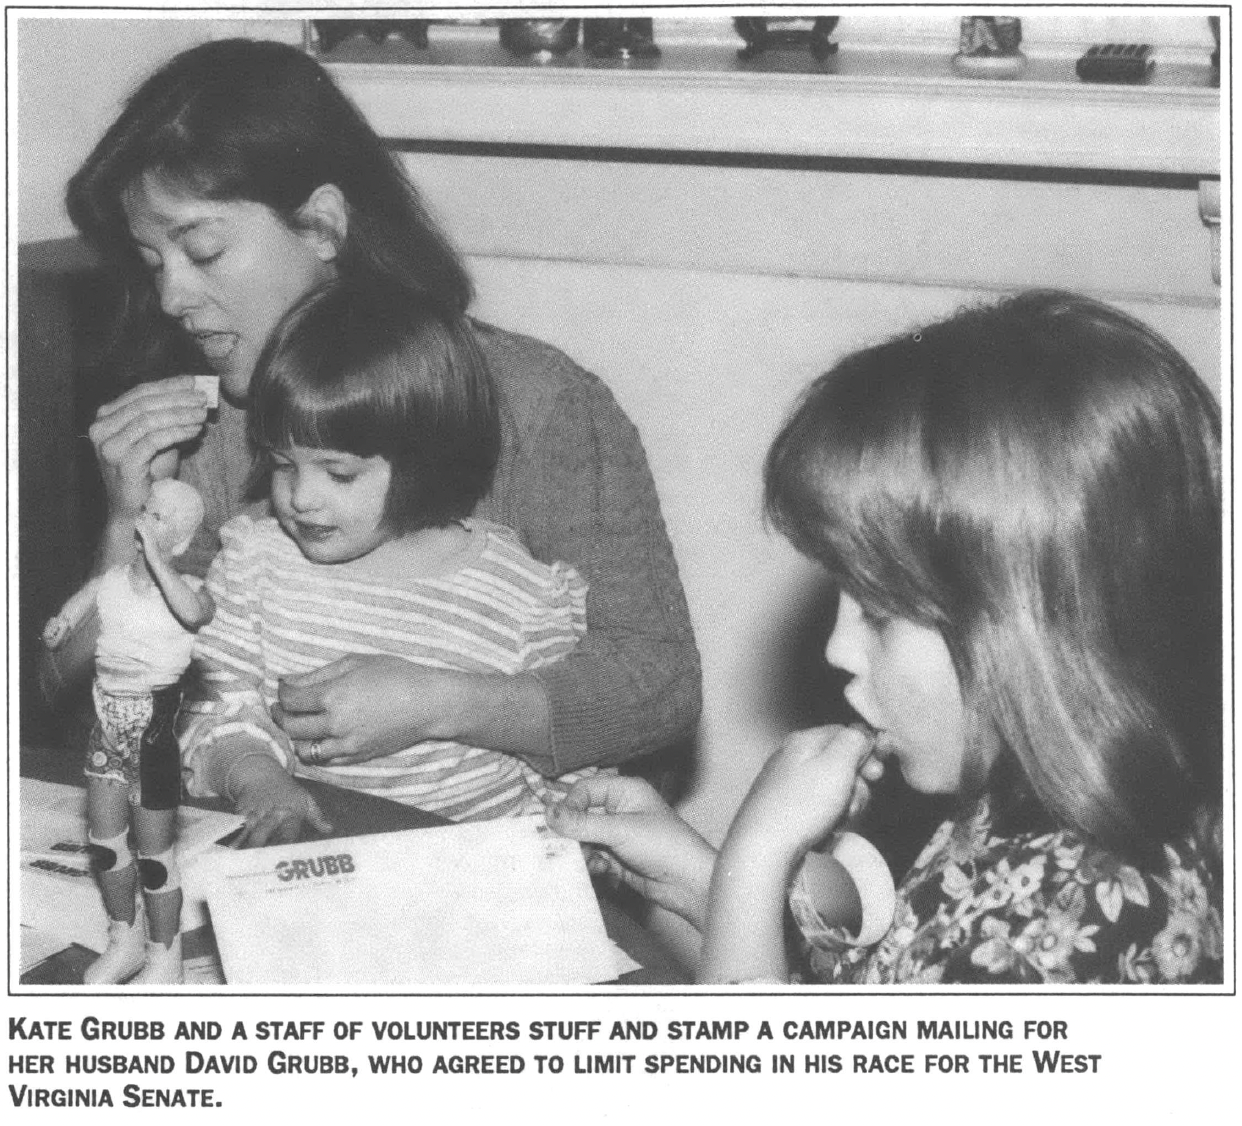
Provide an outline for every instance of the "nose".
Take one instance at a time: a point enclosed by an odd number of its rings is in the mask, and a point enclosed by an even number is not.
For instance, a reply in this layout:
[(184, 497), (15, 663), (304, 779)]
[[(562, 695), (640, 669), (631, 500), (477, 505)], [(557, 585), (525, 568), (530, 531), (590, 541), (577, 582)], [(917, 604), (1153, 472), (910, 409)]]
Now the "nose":
[(850, 596), (843, 591), (839, 593), (836, 621), (825, 650), (825, 656), (829, 664), (856, 677), (861, 675), (865, 666), (865, 636), (864, 621), (860, 605)]
[(313, 474), (304, 472), (295, 472), (290, 487), (290, 503), (292, 508), (300, 513), (306, 513), (314, 511), (318, 503), (318, 491), (316, 487)]
[(167, 256), (157, 277), (157, 287), (162, 310), (168, 316), (179, 318), (183, 316), (197, 305), (199, 298), (199, 288), (193, 272), (188, 263), (182, 263), (175, 254)]

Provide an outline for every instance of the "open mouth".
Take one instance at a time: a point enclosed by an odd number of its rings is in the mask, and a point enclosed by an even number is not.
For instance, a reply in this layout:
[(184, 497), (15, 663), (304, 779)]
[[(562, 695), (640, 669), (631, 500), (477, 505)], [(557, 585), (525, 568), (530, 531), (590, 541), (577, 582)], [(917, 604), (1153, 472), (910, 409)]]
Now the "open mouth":
[(238, 334), (229, 332), (195, 332), (194, 337), (200, 350), (207, 361), (214, 366), (226, 363), (235, 349), (238, 341)]
[(306, 524), (300, 522), (296, 525), (299, 537), (308, 542), (322, 542), (331, 537), (335, 532), (335, 527), (316, 524)]

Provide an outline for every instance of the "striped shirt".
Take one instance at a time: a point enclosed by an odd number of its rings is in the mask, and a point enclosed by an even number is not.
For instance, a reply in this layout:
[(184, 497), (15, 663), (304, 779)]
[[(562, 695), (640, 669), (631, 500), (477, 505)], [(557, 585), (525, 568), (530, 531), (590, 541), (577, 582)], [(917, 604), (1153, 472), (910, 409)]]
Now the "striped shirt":
[(311, 671), (349, 654), (391, 655), (433, 668), (473, 673), (513, 675), (550, 664), (569, 654), (586, 631), (586, 583), (565, 563), (543, 564), (530, 557), (511, 530), (481, 521), (467, 522), (474, 539), (470, 561), (451, 573), (430, 578), (410, 577), (398, 587), (347, 565), (322, 565), (309, 562), (273, 518), (242, 514), (221, 529), (222, 549), (210, 569), (207, 585), (217, 607), (212, 621), (197, 634), (194, 653), (202, 689), (185, 707), (181, 750), (190, 793), (208, 797), (203, 768), (213, 743), (244, 736), (273, 755), (295, 775), (368, 792), (439, 813), (455, 821), (523, 814), (539, 808), (542, 794), (564, 791), (580, 775), (567, 775), (553, 784), (515, 756), (454, 742), (426, 741), (397, 753), (350, 765), (310, 765), (298, 759), (288, 738), (270, 717), (280, 678)]

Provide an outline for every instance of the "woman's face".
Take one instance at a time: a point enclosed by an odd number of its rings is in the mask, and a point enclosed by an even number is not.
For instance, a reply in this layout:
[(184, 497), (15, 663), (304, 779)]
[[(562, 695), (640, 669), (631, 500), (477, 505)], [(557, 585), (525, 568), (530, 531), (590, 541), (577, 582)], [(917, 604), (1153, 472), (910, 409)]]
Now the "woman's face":
[(306, 293), (327, 281), (334, 272), (335, 246), (317, 230), (294, 230), (266, 205), (249, 201), (215, 201), (173, 191), (149, 173), (126, 193), (123, 202), (132, 235), (151, 274), (164, 312), (175, 320), (195, 340), (212, 371), (220, 376), (223, 391), (234, 403), (244, 403), (260, 352), (280, 318)]
[(850, 704), (878, 734), (877, 755), (895, 758), (909, 786), (923, 793), (954, 793), (960, 788), (965, 750), (965, 714), (958, 677), (940, 632), (899, 617), (876, 618), (867, 614), (855, 599), (841, 591), (836, 624), (825, 651), (828, 662), (853, 676), (844, 693)]

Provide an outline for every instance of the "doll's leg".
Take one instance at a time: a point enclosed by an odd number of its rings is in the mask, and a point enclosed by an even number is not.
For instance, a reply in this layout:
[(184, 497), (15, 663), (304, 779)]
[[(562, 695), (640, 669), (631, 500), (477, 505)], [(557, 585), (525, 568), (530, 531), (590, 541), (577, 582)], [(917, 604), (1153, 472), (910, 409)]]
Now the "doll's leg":
[(125, 782), (94, 775), (87, 775), (89, 838), (95, 858), (97, 876), (110, 922), (107, 946), (99, 958), (86, 968), (83, 978), (85, 984), (114, 984), (128, 979), (142, 967), (146, 958), (144, 923), (137, 917), (135, 899), (137, 880), (137, 868), (128, 844), (129, 820), (128, 786)]
[(135, 916), (135, 899), (137, 888), (137, 868), (128, 844), (130, 809), (127, 783), (91, 774), (87, 779), (87, 800), (89, 837), (105, 908), (110, 919), (133, 924)]
[(134, 980), (137, 985), (180, 984), (183, 980), (180, 922), (182, 894), (174, 843), (176, 808), (155, 810), (136, 805), (134, 812), (136, 833), (139, 850), (139, 866), (147, 919), (146, 965)]
[(166, 946), (179, 934), (182, 897), (179, 870), (176, 861), (174, 843), (176, 810), (150, 810), (137, 805), (134, 809), (135, 826), (139, 853), (139, 866), (147, 915), (149, 938)]

